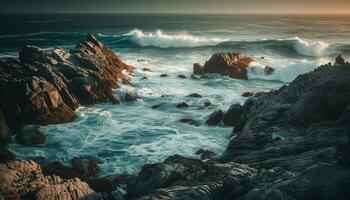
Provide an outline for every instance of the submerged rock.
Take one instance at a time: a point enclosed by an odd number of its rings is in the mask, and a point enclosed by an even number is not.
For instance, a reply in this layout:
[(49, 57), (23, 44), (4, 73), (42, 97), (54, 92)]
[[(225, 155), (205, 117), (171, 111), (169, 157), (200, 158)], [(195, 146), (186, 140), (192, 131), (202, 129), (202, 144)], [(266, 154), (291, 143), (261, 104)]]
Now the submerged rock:
[(134, 93), (130, 92), (126, 92), (124, 99), (125, 97), (125, 101), (129, 102), (136, 101), (137, 101), (138, 95)]
[(161, 74), (160, 77), (168, 77), (170, 75), (166, 74)]
[(186, 102), (182, 102), (180, 103), (179, 103), (175, 106), (178, 108), (188, 108), (189, 106)]
[(178, 75), (178, 78), (184, 79), (188, 78), (184, 75)]
[(198, 126), (199, 126), (199, 122), (196, 121), (196, 120), (189, 118), (184, 118), (180, 119), (180, 122), (185, 123), (187, 123), (191, 125)]
[(149, 68), (143, 68), (143, 71), (150, 72), (154, 72)]
[(199, 98), (203, 97), (203, 96), (197, 93), (193, 93), (188, 95), (185, 97)]
[(46, 51), (34, 46), (27, 46), (23, 47), (19, 54), (19, 60), (11, 58), (7, 59), (5, 63), (0, 61), (0, 108), (10, 130), (20, 130), (24, 124), (38, 124), (42, 125), (69, 122), (73, 121), (75, 118), (74, 110), (80, 105), (86, 105), (108, 100), (114, 103), (118, 103), (118, 99), (113, 94), (112, 89), (120, 88), (116, 81), (121, 81), (130, 84), (129, 79), (123, 73), (123, 71), (132, 72), (134, 68), (126, 64), (119, 59), (117, 55), (91, 35), (89, 35), (86, 40), (81, 42), (72, 50), (68, 52), (60, 48), (56, 48), (52, 51)]
[(216, 53), (205, 63), (203, 67), (197, 64), (194, 65), (194, 74), (216, 73), (221, 75), (228, 76), (232, 78), (243, 79), (248, 79), (248, 75), (247, 77), (248, 72), (247, 68), (248, 68), (250, 63), (253, 62), (253, 59), (249, 57), (244, 56), (238, 53)]

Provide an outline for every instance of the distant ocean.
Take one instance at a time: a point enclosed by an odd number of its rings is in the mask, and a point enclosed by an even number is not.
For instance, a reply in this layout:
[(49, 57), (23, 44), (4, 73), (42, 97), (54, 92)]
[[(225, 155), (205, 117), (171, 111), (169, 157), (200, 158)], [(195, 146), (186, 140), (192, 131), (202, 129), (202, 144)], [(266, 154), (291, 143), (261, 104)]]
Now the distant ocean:
[[(113, 50), (125, 61), (138, 69), (133, 78), (134, 87), (123, 87), (122, 91), (114, 91), (122, 95), (123, 91), (130, 90), (138, 93), (142, 97), (137, 103), (126, 103), (116, 106), (107, 103), (81, 108), (77, 111), (78, 119), (73, 123), (43, 127), (44, 132), (48, 135), (48, 143), (39, 148), (23, 147), (17, 144), (11, 144), (11, 149), (23, 158), (46, 157), (52, 160), (61, 160), (67, 162), (74, 156), (87, 155), (96, 157), (103, 169), (103, 175), (126, 172), (137, 172), (143, 164), (161, 161), (170, 155), (177, 154), (194, 157), (197, 150), (203, 148), (212, 150), (218, 154), (223, 152), (232, 133), (232, 129), (223, 126), (209, 127), (203, 124), (210, 113), (219, 108), (226, 110), (232, 103), (243, 103), (246, 99), (240, 95), (247, 91), (266, 91), (278, 88), (291, 81), (300, 74), (311, 71), (318, 66), (332, 61), (339, 53), (350, 58), (350, 16), (332, 15), (328, 16), (304, 15), (151, 15), (45, 15), (1, 14), (0, 19), (0, 58), (17, 56), (18, 52), (23, 45), (30, 44), (47, 49), (59, 46), (67, 49), (74, 48), (75, 44), (91, 33)], [(177, 75), (182, 74), (190, 78), (193, 63), (204, 63), (214, 53), (219, 51), (240, 52), (252, 57), (255, 61), (250, 68), (248, 81), (238, 80), (222, 77), (211, 77), (199, 80), (187, 79), (179, 79)], [(197, 120), (202, 124), (196, 127), (178, 122), (181, 117), (189, 117)], [(185, 100), (192, 106), (188, 109), (179, 110), (174, 105)], [(276, 69), (273, 75), (265, 76), (262, 69), (267, 65)], [(192, 99), (184, 96), (194, 92), (201, 93), (205, 97), (198, 99)], [(205, 101), (209, 101), (214, 105), (206, 109), (200, 109)], [(156, 111), (150, 107), (157, 104), (164, 104)], [(151, 68), (153, 72), (143, 72), (144, 67)], [(161, 73), (167, 73), (170, 77), (160, 78)], [(172, 95), (167, 98), (160, 98), (162, 94)], [(146, 80), (140, 80), (145, 76), (150, 78)]]

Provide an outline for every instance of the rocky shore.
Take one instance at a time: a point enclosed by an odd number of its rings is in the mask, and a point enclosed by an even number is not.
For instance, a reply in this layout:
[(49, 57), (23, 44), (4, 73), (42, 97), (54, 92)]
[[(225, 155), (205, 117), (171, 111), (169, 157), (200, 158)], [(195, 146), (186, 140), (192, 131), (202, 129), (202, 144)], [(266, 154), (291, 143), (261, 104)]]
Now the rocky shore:
[[(97, 180), (98, 164), (91, 158), (74, 158), (70, 167), (57, 163), (46, 164), (32, 161), (14, 160), (10, 157), (0, 164), (0, 199), (120, 199), (161, 200), (165, 199), (202, 200), (218, 200), (241, 199), (257, 200), (268, 199), (306, 200), (313, 199), (335, 199), (344, 200), (350, 198), (350, 161), (348, 155), (350, 151), (350, 64), (339, 55), (334, 64), (323, 65), (311, 72), (297, 77), (292, 83), (277, 90), (252, 96), (243, 105), (234, 104), (225, 112), (218, 110), (208, 117), (207, 124), (213, 126), (221, 122), (232, 127), (234, 134), (225, 152), (221, 155), (215, 157), (211, 151), (201, 150), (202, 160), (175, 155), (168, 158), (163, 163), (145, 164), (138, 175), (121, 175)], [(0, 138), (2, 143), (6, 143), (11, 133), (16, 133), (26, 124), (47, 124), (68, 122), (74, 120), (74, 110), (80, 105), (86, 105), (107, 100), (117, 104), (118, 100), (111, 91), (119, 87), (117, 80), (126, 84), (132, 84), (124, 72), (133, 72), (133, 67), (124, 63), (110, 50), (90, 35), (86, 41), (79, 43), (75, 49), (70, 52), (57, 48), (49, 52), (30, 46), (24, 47), (20, 53), (19, 60), (11, 59), (0, 63)], [(219, 53), (213, 56), (204, 67), (194, 64), (194, 74), (217, 73), (235, 78), (246, 79), (247, 68), (252, 59), (236, 54)], [(194, 121), (183, 119), (184, 123), (194, 123)], [(225, 69), (233, 69), (234, 75), (230, 70), (224, 73)], [(36, 133), (36, 137), (40, 137), (40, 133)]]

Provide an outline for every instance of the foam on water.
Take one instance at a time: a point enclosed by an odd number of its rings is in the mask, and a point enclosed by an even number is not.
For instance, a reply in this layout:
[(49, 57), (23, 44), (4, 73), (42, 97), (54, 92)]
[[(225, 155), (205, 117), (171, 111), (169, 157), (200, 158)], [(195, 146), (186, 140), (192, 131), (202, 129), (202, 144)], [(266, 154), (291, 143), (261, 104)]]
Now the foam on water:
[(153, 33), (146, 33), (139, 29), (135, 29), (130, 32), (124, 35), (127, 36), (131, 36), (133, 42), (138, 45), (142, 47), (150, 47), (171, 48), (194, 47), (209, 46), (213, 46), (225, 41), (225, 39), (213, 37), (213, 38), (198, 37), (185, 33), (171, 34), (167, 34), (160, 30), (158, 30)]
[(295, 37), (291, 39), (294, 43), (294, 47), (297, 52), (302, 55), (316, 57), (327, 55), (328, 55), (328, 53), (327, 51), (330, 45), (327, 43), (322, 41), (308, 42), (298, 37)]

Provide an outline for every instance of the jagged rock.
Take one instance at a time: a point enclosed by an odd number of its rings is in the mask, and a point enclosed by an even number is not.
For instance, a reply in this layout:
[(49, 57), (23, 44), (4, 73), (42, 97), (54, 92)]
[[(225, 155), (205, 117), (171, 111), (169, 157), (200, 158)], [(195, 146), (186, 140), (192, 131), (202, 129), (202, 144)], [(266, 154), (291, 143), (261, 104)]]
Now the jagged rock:
[(44, 133), (42, 132), (38, 126), (34, 126), (36, 127), (26, 127), (16, 135), (16, 138), (19, 143), (25, 146), (38, 145), (45, 143), (46, 139), (46, 137)]
[(175, 106), (178, 108), (188, 108), (189, 106), (186, 102), (182, 102), (180, 103), (179, 103)]
[(340, 65), (341, 66), (346, 64), (346, 60), (341, 56), (343, 55), (340, 55), (336, 57), (335, 65)]
[(233, 104), (224, 115), (223, 120), (223, 121), (226, 126), (233, 126), (237, 132), (241, 130), (243, 128), (245, 121), (246, 112), (244, 107), (239, 104)]
[(196, 62), (193, 66), (193, 74), (197, 75), (201, 75), (206, 73), (204, 70), (204, 68), (201, 64), (197, 63)]
[(86, 182), (84, 182), (77, 178), (65, 180), (55, 175), (49, 176), (44, 176), (41, 167), (36, 163), (32, 161), (27, 161), (20, 160), (16, 161), (12, 161), (6, 164), (0, 164), (0, 192), (4, 199), (24, 199), (47, 200), (76, 200), (83, 199), (106, 200), (111, 197), (106, 193), (96, 193), (90, 188)]
[(269, 75), (273, 74), (273, 73), (275, 69), (269, 66), (266, 66), (264, 69), (264, 73), (265, 75)]
[(72, 167), (76, 170), (81, 174), (79, 177), (91, 177), (96, 176), (100, 169), (97, 164), (97, 162), (96, 160), (89, 157), (76, 157), (72, 159), (71, 164), (72, 162)]
[(184, 118), (180, 119), (180, 122), (185, 123), (187, 123), (191, 125), (198, 126), (199, 126), (199, 122), (196, 121), (196, 120), (189, 118)]
[(203, 69), (199, 66), (201, 65), (195, 65), (194, 68), (194, 74), (215, 73), (233, 78), (242, 79), (248, 79), (247, 73), (248, 73), (247, 67), (248, 68), (250, 63), (253, 62), (253, 59), (249, 57), (244, 56), (238, 53), (216, 53), (204, 64), (203, 71), (200, 70)]
[(208, 117), (208, 118), (206, 122), (209, 125), (215, 125), (219, 124), (222, 120), (224, 116), (224, 114), (222, 110), (220, 109), (215, 111)]
[(67, 52), (64, 49), (56, 48), (52, 51), (46, 51), (37, 47), (31, 46), (27, 46), (23, 47), (19, 54), (19, 60), (10, 58), (5, 62), (0, 62), (0, 108), (10, 130), (20, 130), (24, 124), (38, 124), (42, 125), (69, 122), (75, 119), (74, 110), (80, 105), (86, 105), (108, 100), (114, 103), (118, 103), (117, 97), (113, 94), (112, 89), (120, 88), (116, 81), (122, 81), (125, 83), (130, 83), (128, 78), (123, 73), (123, 71), (132, 72), (134, 68), (124, 63), (109, 49), (90, 34), (86, 40), (78, 44), (73, 51)]
[(197, 93), (193, 93), (188, 95), (185, 97), (199, 98), (203, 97), (203, 96)]

